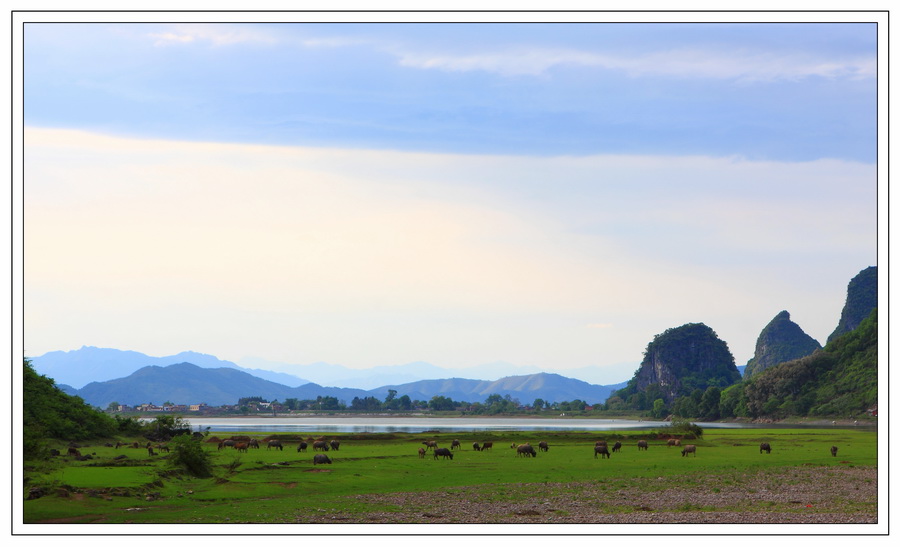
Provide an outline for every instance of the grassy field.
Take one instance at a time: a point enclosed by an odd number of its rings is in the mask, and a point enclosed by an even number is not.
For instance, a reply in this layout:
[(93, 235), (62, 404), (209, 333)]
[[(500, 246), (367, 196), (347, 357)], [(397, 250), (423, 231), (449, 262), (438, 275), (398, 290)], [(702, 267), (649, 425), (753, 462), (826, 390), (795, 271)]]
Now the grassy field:
[[(204, 443), (215, 464), (215, 477), (201, 480), (170, 471), (165, 454), (152, 456), (144, 449), (106, 447), (101, 444), (81, 448), (82, 454), (92, 454), (92, 460), (78, 461), (64, 455), (25, 468), (24, 497), (24, 523), (263, 523), (312, 522), (322, 515), (387, 514), (381, 521), (390, 521), (390, 514), (403, 509), (391, 494), (424, 497), (437, 492), (464, 491), (492, 492), (488, 501), (496, 503), (535, 496), (535, 489), (517, 486), (576, 483), (600, 490), (639, 486), (644, 490), (680, 485), (717, 489), (734, 484), (742, 476), (795, 469), (828, 472), (851, 468), (875, 468), (877, 439), (875, 431), (823, 429), (708, 430), (702, 439), (683, 442), (697, 445), (697, 456), (682, 456), (680, 448), (667, 447), (664, 440), (649, 439), (649, 451), (638, 451), (635, 442), (647, 433), (575, 432), (508, 432), (471, 435), (447, 434), (329, 434), (324, 437), (342, 441), (339, 451), (328, 451), (331, 465), (314, 465), (312, 444), (305, 453), (297, 451), (299, 435), (278, 435), (285, 447), (283, 451), (261, 447), (242, 454), (231, 448), (218, 449), (216, 443)], [(441, 447), (448, 447), (455, 437), (463, 443), (451, 459), (420, 458), (417, 452), (424, 440), (436, 440)], [(593, 446), (597, 439), (623, 442), (623, 449), (608, 459), (594, 459)], [(534, 458), (519, 457), (509, 445), (528, 442), (537, 447), (538, 441), (548, 441), (550, 449)], [(473, 451), (472, 442), (493, 441), (493, 450)], [(770, 442), (772, 454), (760, 454), (759, 442)], [(838, 457), (831, 457), (829, 447), (839, 446)]]

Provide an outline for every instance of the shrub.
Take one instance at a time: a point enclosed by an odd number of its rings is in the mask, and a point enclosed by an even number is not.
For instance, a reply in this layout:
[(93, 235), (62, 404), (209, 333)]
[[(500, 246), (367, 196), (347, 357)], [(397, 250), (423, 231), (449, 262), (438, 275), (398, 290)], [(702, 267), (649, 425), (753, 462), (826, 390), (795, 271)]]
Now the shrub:
[(178, 435), (171, 440), (170, 445), (172, 451), (172, 455), (170, 461), (173, 466), (181, 469), (191, 475), (202, 478), (206, 478), (212, 476), (212, 462), (211, 457), (203, 448), (200, 440), (191, 435)]

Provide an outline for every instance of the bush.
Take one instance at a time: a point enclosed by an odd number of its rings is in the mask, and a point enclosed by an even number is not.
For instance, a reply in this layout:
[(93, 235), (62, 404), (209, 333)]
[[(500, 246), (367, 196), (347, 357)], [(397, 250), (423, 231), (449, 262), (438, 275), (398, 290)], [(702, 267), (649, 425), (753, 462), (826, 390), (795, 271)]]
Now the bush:
[(673, 436), (677, 436), (687, 438), (702, 438), (703, 433), (703, 429), (696, 424), (685, 420), (673, 420), (670, 425), (663, 428), (661, 432)]
[(212, 476), (212, 462), (211, 457), (203, 448), (200, 439), (191, 435), (178, 435), (171, 440), (169, 444), (172, 450), (172, 455), (170, 461), (173, 466), (182, 470), (193, 476), (201, 478), (206, 478)]

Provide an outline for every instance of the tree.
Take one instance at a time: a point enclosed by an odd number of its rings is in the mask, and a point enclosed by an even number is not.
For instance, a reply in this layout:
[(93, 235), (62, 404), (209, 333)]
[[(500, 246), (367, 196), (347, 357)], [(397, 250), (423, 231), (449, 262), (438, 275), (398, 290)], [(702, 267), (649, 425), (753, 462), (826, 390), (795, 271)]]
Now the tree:
[(713, 386), (709, 386), (703, 393), (698, 408), (699, 416), (706, 420), (717, 420), (720, 416), (720, 406), (721, 392), (720, 388)]
[(23, 360), (23, 447), (26, 458), (40, 456), (46, 447), (45, 439), (57, 439), (70, 441), (87, 440), (113, 436), (117, 431), (117, 422), (110, 416), (85, 403), (80, 397), (68, 395), (57, 388), (53, 380), (37, 373), (30, 362), (27, 358)]
[(429, 403), (429, 407), (436, 411), (444, 411), (453, 410), (456, 408), (456, 404), (451, 399), (444, 396), (436, 395), (432, 397)]
[(544, 400), (541, 398), (536, 398), (533, 403), (533, 408), (537, 410), (544, 408), (545, 404), (546, 404)]
[(117, 412), (120, 405), (120, 403), (113, 401), (108, 404), (106, 410), (108, 412)]
[(172, 466), (181, 469), (189, 474), (197, 477), (204, 478), (212, 476), (212, 461), (210, 453), (203, 449), (200, 439), (188, 434), (183, 434), (175, 437), (169, 443), (172, 453), (170, 460)]
[(660, 419), (664, 417), (668, 414), (668, 409), (666, 408), (664, 400), (661, 398), (657, 398), (653, 403), (653, 408), (651, 412), (651, 415), (653, 418)]

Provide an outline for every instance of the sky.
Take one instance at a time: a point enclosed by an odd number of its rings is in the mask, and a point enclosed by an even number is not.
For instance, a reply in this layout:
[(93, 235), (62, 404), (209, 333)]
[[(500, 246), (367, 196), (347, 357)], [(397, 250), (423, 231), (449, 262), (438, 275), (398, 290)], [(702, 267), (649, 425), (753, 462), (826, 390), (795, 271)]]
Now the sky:
[(31, 356), (90, 345), (163, 356), (191, 350), (240, 363), (249, 357), (294, 364), (326, 362), (358, 369), (420, 361), (460, 369), (501, 362), (556, 372), (597, 366), (607, 384), (630, 379), (654, 335), (687, 323), (705, 322), (728, 344), (739, 366), (751, 359), (760, 330), (782, 310), (822, 344), (837, 324), (850, 278), (878, 261), (877, 25), (870, 23), (336, 23), (53, 23), (25, 23), (23, 32), (24, 208), (24, 351)]

